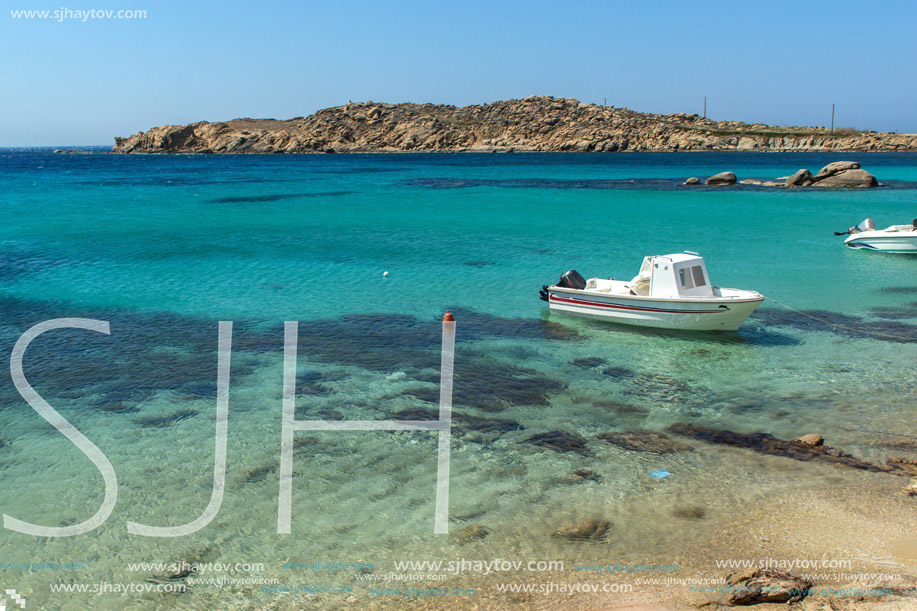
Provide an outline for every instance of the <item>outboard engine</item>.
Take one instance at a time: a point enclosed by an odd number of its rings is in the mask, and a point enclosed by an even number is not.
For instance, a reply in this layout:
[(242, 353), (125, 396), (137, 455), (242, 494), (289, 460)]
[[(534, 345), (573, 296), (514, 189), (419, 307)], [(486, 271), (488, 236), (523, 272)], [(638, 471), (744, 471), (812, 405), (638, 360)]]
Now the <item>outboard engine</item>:
[(575, 270), (569, 270), (561, 275), (560, 281), (558, 282), (558, 286), (571, 289), (582, 290), (586, 288), (586, 280)]

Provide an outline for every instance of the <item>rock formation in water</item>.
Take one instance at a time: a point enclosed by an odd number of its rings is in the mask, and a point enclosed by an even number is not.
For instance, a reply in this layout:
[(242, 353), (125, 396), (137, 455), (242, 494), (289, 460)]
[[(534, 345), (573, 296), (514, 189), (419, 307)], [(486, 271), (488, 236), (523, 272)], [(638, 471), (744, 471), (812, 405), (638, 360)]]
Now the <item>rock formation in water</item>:
[(159, 126), (126, 138), (115, 137), (114, 153), (301, 153), (324, 152), (519, 152), (710, 151), (917, 151), (917, 135), (803, 127), (778, 127), (729, 121), (717, 121), (686, 113), (659, 115), (547, 96), (532, 96), (522, 99), (459, 107), (448, 105), (419, 104), (351, 103), (318, 111), (313, 115), (287, 120), (251, 119)]
[[(827, 164), (814, 176), (806, 169), (801, 169), (792, 175), (778, 180), (764, 180), (756, 178), (748, 178), (737, 182), (743, 185), (748, 185), (772, 187), (788, 187), (788, 188), (813, 186), (827, 188), (851, 188), (878, 187), (879, 183), (876, 177), (861, 168), (860, 163), (852, 161), (838, 161)], [(723, 186), (735, 185), (737, 181), (736, 175), (732, 172), (721, 172), (706, 179), (705, 185)], [(690, 177), (682, 183), (687, 186), (700, 185), (700, 180), (696, 177)]]

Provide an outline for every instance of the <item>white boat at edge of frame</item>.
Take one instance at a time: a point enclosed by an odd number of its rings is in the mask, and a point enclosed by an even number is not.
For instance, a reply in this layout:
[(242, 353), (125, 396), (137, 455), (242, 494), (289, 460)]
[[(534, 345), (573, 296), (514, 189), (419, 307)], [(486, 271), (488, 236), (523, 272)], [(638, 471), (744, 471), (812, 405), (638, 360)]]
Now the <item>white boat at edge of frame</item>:
[(883, 230), (877, 230), (875, 220), (867, 218), (857, 226), (849, 228), (846, 232), (836, 232), (836, 235), (850, 235), (845, 240), (844, 244), (851, 248), (902, 254), (917, 254), (917, 218), (910, 225), (892, 225)]
[(696, 331), (735, 331), (764, 300), (764, 296), (756, 291), (718, 287), (711, 285), (703, 258), (695, 252), (685, 252), (676, 254), (649, 256), (644, 258), (639, 274), (630, 281), (596, 278), (585, 279), (573, 269), (565, 273), (557, 284), (543, 286), (540, 292), (541, 299), (548, 302), (551, 313), (555, 313), (637, 326)]

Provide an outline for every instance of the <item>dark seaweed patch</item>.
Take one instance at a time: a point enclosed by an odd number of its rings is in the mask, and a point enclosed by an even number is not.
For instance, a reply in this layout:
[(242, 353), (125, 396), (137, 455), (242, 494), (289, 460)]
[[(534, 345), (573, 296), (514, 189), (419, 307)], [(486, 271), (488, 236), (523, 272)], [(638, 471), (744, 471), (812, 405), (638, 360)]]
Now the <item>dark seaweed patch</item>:
[[(115, 414), (133, 413), (139, 404), (166, 390), (181, 396), (211, 399), (216, 395), (217, 321), (165, 312), (150, 313), (121, 310), (90, 310), (2, 297), (0, 301), (0, 350), (8, 355), (19, 334), (38, 321), (77, 316), (110, 322), (110, 336), (77, 329), (60, 329), (43, 335), (30, 345), (24, 364), (28, 381), (53, 404), (60, 399), (80, 399), (92, 394), (95, 408)], [(441, 324), (435, 320), (421, 320), (409, 315), (374, 314), (346, 316), (332, 320), (313, 320), (300, 322), (300, 351), (314, 361), (357, 366), (374, 371), (438, 371), (440, 363)], [(535, 371), (502, 363), (490, 357), (468, 349), (466, 343), (489, 337), (553, 339), (567, 340), (578, 336), (562, 326), (535, 319), (512, 320), (456, 308), (459, 346), (456, 362), (456, 403), (495, 411), (510, 405), (545, 405), (550, 394), (563, 389), (564, 385)], [(265, 327), (239, 320), (234, 324), (233, 353), (282, 353), (283, 331), (279, 325)], [(301, 395), (325, 394), (331, 391), (326, 382), (336, 377), (313, 372), (302, 374), (297, 381)], [(22, 401), (8, 376), (0, 382), (0, 406), (18, 406)], [(231, 381), (253, 370), (253, 365), (233, 358)], [(417, 389), (418, 396), (436, 403), (438, 389)], [(142, 426), (158, 426), (141, 418)], [(438, 382), (438, 373), (432, 374), (431, 381)]]
[(143, 427), (162, 428), (169, 426), (175, 423), (189, 418), (195, 416), (198, 412), (194, 410), (181, 410), (168, 415), (145, 417), (133, 419), (135, 423)]
[(112, 402), (105, 399), (102, 399), (93, 403), (91, 406), (101, 411), (116, 414), (125, 414), (136, 413), (140, 411), (140, 408), (132, 404), (124, 402)]
[(858, 316), (820, 310), (808, 310), (801, 313), (771, 308), (759, 308), (753, 315), (755, 320), (767, 325), (789, 327), (806, 331), (825, 331), (848, 337), (867, 338), (892, 342), (901, 342), (917, 340), (917, 325), (887, 320), (870, 321)]
[[(373, 314), (346, 315), (338, 319), (305, 321), (300, 324), (300, 349), (316, 361), (356, 366), (373, 371), (388, 372), (403, 370), (439, 370), (441, 326), (438, 321), (423, 321), (409, 315)], [(576, 336), (540, 320), (522, 319), (506, 319), (470, 311), (455, 309), (460, 357), (456, 359), (453, 401), (457, 404), (493, 411), (509, 405), (545, 405), (549, 395), (564, 388), (561, 382), (546, 377), (532, 370), (499, 362), (489, 357), (461, 348), (461, 344), (487, 337), (534, 338), (541, 339), (550, 338), (569, 339)], [(415, 388), (405, 392), (423, 400), (437, 402), (439, 391), (435, 388)], [(438, 382), (438, 374), (420, 374), (413, 376), (431, 382)]]
[(590, 455), (591, 453), (586, 443), (586, 439), (575, 433), (555, 430), (547, 432), (536, 434), (523, 441), (525, 443), (547, 448), (560, 453), (574, 453), (582, 455)]
[(262, 481), (278, 469), (279, 465), (276, 463), (269, 463), (271, 464), (260, 465), (247, 469), (243, 474), (241, 479), (245, 483), (256, 483)]
[[(523, 426), (514, 420), (493, 418), (486, 418), (458, 412), (452, 412), (452, 428), (458, 432), (469, 431), (488, 433), (502, 433), (523, 430)], [(438, 411), (421, 408), (413, 408), (400, 411), (394, 414), (394, 420), (415, 421), (438, 420)]]
[(664, 403), (694, 406), (702, 404), (709, 393), (705, 389), (695, 388), (682, 381), (668, 376), (646, 373), (640, 373), (628, 378), (629, 385), (624, 390), (625, 395), (638, 397)]
[(52, 267), (62, 265), (63, 261), (51, 258), (38, 253), (31, 253), (18, 251), (7, 248), (0, 255), (0, 280), (10, 280), (25, 275), (38, 272)]
[(496, 265), (496, 263), (487, 261), (474, 260), (476, 261), (467, 261), (463, 262), (463, 265), (471, 267), (482, 267), (490, 265)]
[(612, 399), (602, 399), (592, 402), (593, 406), (603, 411), (611, 411), (620, 416), (625, 417), (644, 417), (649, 414), (649, 410), (645, 408), (629, 403), (619, 401)]
[(230, 196), (210, 199), (210, 203), (264, 203), (292, 199), (339, 196), (351, 194), (354, 191), (330, 191), (328, 192), (292, 193), (258, 195)]
[(602, 374), (616, 380), (627, 379), (634, 377), (636, 375), (633, 371), (623, 367), (614, 366), (602, 370)]
[(403, 167), (381, 167), (365, 166), (363, 167), (354, 167), (313, 170), (318, 173), (329, 174), (351, 174), (374, 173), (383, 173), (400, 172), (415, 171), (417, 168)]
[(692, 450), (690, 446), (675, 441), (663, 434), (655, 431), (645, 430), (632, 430), (599, 434), (597, 438), (626, 450), (658, 454), (668, 454)]
[(602, 179), (587, 179), (571, 180), (538, 178), (516, 179), (484, 179), (462, 178), (423, 178), (403, 180), (401, 184), (418, 187), (434, 189), (450, 189), (487, 187), (529, 189), (575, 189), (598, 190), (675, 190), (682, 186), (683, 179), (622, 179), (618, 180)]
[(346, 417), (339, 411), (327, 406), (299, 405), (295, 409), (295, 418), (298, 420), (333, 420), (337, 421), (346, 419)]
[(904, 287), (885, 287), (879, 290), (881, 292), (891, 294), (917, 294), (917, 286), (906, 286)]
[[(161, 391), (173, 391), (181, 395), (214, 397), (217, 357), (217, 322), (167, 313), (146, 313), (117, 310), (99, 311), (70, 309), (62, 306), (2, 298), (0, 302), (0, 320), (4, 321), (0, 350), (8, 354), (19, 335), (36, 322), (70, 316), (80, 316), (109, 322), (111, 335), (76, 329), (61, 329), (41, 335), (29, 347), (23, 364), (27, 379), (46, 399), (80, 399), (96, 394), (94, 407), (114, 414), (132, 412), (134, 407)], [(21, 400), (8, 377), (0, 381), (0, 404), (18, 406)], [(246, 324), (239, 323), (234, 339), (246, 336)], [(230, 375), (238, 375), (240, 368), (234, 364)], [(155, 350), (168, 345), (169, 351)], [(274, 340), (278, 350), (281, 342)]]
[(305, 371), (297, 374), (296, 381), (296, 392), (297, 396), (304, 395), (323, 395), (332, 392), (330, 388), (321, 383), (327, 378), (323, 373), (312, 371)]
[(873, 464), (856, 458), (838, 449), (823, 445), (815, 446), (793, 441), (784, 441), (765, 433), (739, 433), (727, 430), (715, 429), (687, 423), (678, 423), (668, 427), (669, 432), (716, 445), (723, 445), (747, 449), (764, 454), (785, 457), (801, 461), (819, 461), (874, 472), (889, 472), (895, 470), (889, 466)]
[(79, 185), (90, 185), (102, 187), (139, 186), (162, 187), (176, 187), (206, 185), (266, 183), (284, 182), (276, 179), (268, 179), (237, 177), (214, 178), (212, 174), (204, 173), (194, 170), (195, 175), (181, 176), (176, 175), (170, 176), (160, 176), (121, 178), (93, 178), (75, 182)]
[(881, 307), (872, 308), (870, 312), (873, 316), (889, 320), (893, 320), (908, 319), (917, 317), (917, 302), (912, 302), (903, 306)]
[(570, 363), (574, 366), (584, 368), (594, 368), (603, 365), (606, 361), (598, 357), (584, 357), (575, 359)]
[(463, 308), (455, 307), (450, 309), (454, 315), (463, 340), (471, 340), (489, 337), (498, 337), (524, 339), (573, 340), (579, 337), (577, 332), (561, 324), (540, 319), (503, 318), (480, 312)]
[[(477, 408), (486, 411), (499, 411), (509, 406), (524, 405), (547, 405), (549, 396), (566, 388), (563, 383), (543, 376), (533, 370), (493, 361), (484, 356), (475, 356), (466, 354), (462, 360), (455, 363), (453, 387), (453, 404)], [(410, 388), (404, 394), (416, 397), (422, 400), (435, 403), (439, 401), (439, 389), (434, 387)]]
[(186, 395), (197, 398), (216, 398), (217, 394), (217, 387), (215, 382), (203, 381), (199, 381), (186, 384), (179, 390)]

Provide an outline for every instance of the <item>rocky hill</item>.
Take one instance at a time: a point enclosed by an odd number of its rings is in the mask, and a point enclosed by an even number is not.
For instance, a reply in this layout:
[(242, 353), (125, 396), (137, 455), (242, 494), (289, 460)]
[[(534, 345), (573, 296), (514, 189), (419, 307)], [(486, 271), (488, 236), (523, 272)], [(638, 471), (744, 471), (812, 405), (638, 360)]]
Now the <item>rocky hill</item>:
[(686, 113), (659, 115), (547, 96), (532, 96), (522, 99), (459, 107), (451, 105), (358, 103), (324, 109), (308, 117), (287, 120), (249, 119), (162, 126), (124, 138), (115, 138), (115, 153), (300, 153), (323, 152), (417, 152), (692, 151), (751, 150), (772, 151), (917, 151), (917, 135), (803, 127), (778, 127), (729, 121), (715, 121)]

